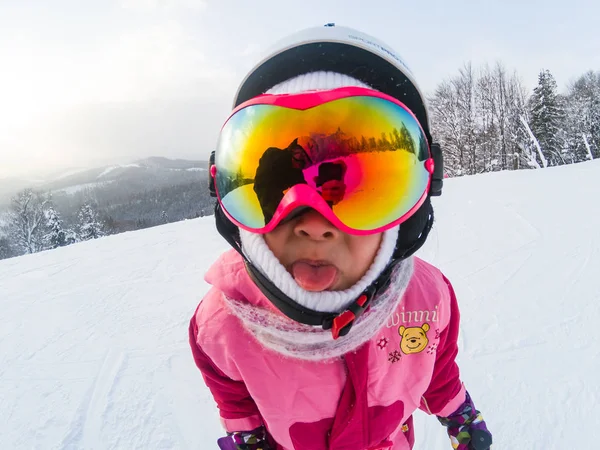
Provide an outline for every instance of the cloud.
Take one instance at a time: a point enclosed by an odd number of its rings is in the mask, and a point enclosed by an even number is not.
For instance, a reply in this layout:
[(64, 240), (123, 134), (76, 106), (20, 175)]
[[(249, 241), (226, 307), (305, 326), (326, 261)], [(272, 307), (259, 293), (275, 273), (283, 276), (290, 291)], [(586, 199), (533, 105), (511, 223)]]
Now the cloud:
[(0, 161), (3, 171), (21, 170), (24, 166), (70, 165), (117, 157), (127, 159), (138, 156), (191, 154), (213, 145), (235, 88), (236, 75), (232, 70), (209, 60), (205, 54), (206, 42), (175, 20), (163, 19), (110, 36), (101, 41), (87, 42), (82, 47), (86, 50), (75, 54), (72, 49), (46, 46), (39, 42), (23, 42), (18, 51), (0, 55), (6, 56), (12, 70), (0, 74)]
[(205, 159), (216, 144), (220, 128), (229, 113), (229, 103), (218, 96), (209, 94), (187, 99), (156, 99), (139, 102), (101, 103), (79, 106), (35, 125), (30, 132), (14, 134), (14, 152), (5, 153), (6, 147), (0, 146), (0, 176), (13, 172), (22, 173), (24, 168), (39, 170), (67, 167), (109, 164), (115, 162), (129, 162), (137, 158), (157, 156)]
[(262, 47), (255, 43), (248, 43), (243, 49), (240, 53), (240, 56), (247, 57), (253, 57), (258, 55), (265, 50)]
[(122, 8), (138, 12), (158, 12), (187, 10), (196, 11), (201, 11), (205, 9), (207, 5), (206, 0), (121, 0), (120, 4)]
[(184, 96), (202, 89), (206, 82), (227, 82), (234, 76), (227, 69), (214, 65), (207, 60), (203, 52), (204, 43), (194, 36), (186, 32), (182, 25), (174, 21), (168, 21), (163, 23), (125, 33), (109, 44), (90, 64), (97, 68), (85, 78), (88, 82), (87, 91), (97, 100), (125, 101), (130, 100), (137, 101), (160, 96)]
[(94, 42), (93, 36), (81, 46), (84, 50), (76, 53), (69, 49), (33, 41), (23, 41), (17, 46), (0, 49), (0, 60), (11, 70), (0, 71), (0, 128), (3, 123), (8, 131), (14, 126), (24, 126), (44, 115), (52, 114), (81, 105), (100, 102), (137, 102), (155, 98), (175, 97), (184, 98), (201, 94), (206, 89), (213, 90), (233, 82), (235, 75), (232, 70), (207, 59), (204, 53), (205, 42), (174, 20), (165, 21), (112, 35), (100, 42)]

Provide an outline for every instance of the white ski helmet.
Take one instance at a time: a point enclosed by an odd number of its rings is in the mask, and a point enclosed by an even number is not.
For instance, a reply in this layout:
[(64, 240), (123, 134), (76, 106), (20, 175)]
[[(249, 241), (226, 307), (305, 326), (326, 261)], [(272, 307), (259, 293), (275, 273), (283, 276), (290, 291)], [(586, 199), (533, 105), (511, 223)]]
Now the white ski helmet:
[(265, 92), (274, 86), (299, 75), (315, 71), (326, 71), (335, 72), (350, 76), (363, 82), (375, 89), (396, 98), (407, 106), (416, 116), (431, 143), (430, 126), (426, 102), (408, 66), (398, 54), (384, 43), (373, 37), (351, 28), (328, 24), (322, 27), (312, 27), (292, 34), (277, 42), (249, 72), (241, 83), (234, 99), (233, 108), (246, 101)]
[[(248, 100), (262, 94), (282, 83), (304, 74), (315, 72), (333, 72), (349, 76), (399, 100), (415, 114), (428, 138), (431, 156), (435, 162), (435, 168), (426, 200), (406, 221), (401, 224), (393, 254), (387, 266), (363, 293), (370, 299), (387, 286), (393, 269), (398, 263), (414, 254), (425, 242), (433, 224), (434, 218), (430, 197), (441, 195), (443, 183), (443, 156), (438, 144), (432, 143), (427, 110), (424, 98), (406, 64), (396, 53), (379, 40), (352, 29), (328, 24), (324, 27), (309, 28), (293, 34), (278, 42), (245, 77), (238, 88), (233, 104), (234, 108)], [(304, 307), (281, 291), (248, 257), (243, 249), (239, 228), (230, 221), (217, 201), (215, 205), (215, 219), (217, 230), (244, 259), (249, 274), (256, 285), (277, 308), (290, 318), (301, 323), (331, 329), (339, 316), (334, 313), (325, 313)], [(211, 196), (217, 197), (214, 178), (211, 171), (209, 186)], [(353, 321), (339, 332), (340, 337), (347, 334), (352, 326)], [(215, 165), (215, 151), (210, 156), (209, 167)], [(357, 299), (349, 309), (357, 310), (359, 304)]]

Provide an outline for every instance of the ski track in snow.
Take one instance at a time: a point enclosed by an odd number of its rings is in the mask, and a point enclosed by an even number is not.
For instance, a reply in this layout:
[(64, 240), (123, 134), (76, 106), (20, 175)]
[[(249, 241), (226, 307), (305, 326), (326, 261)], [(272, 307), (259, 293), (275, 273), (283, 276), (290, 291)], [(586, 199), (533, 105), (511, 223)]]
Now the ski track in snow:
[[(202, 279), (207, 268), (228, 245), (216, 233), (211, 217), (100, 239), (34, 255), (0, 261), (0, 308), (4, 318), (0, 333), (0, 403), (5, 421), (0, 421), (0, 449), (214, 449), (216, 439), (223, 434), (214, 402), (193, 362), (187, 343), (187, 323), (208, 286)], [(453, 283), (462, 312), (458, 359), (462, 378), (494, 434), (494, 450), (561, 450), (565, 448), (597, 450), (600, 439), (596, 410), (600, 397), (600, 338), (596, 331), (600, 317), (600, 290), (597, 279), (600, 272), (600, 211), (586, 200), (600, 197), (600, 161), (561, 168), (496, 174), (447, 180), (443, 197), (434, 201), (436, 224), (419, 256), (437, 265)], [(451, 448), (444, 429), (435, 419), (417, 411), (415, 415), (416, 450), (445, 450)]]
[(82, 442), (82, 448), (87, 449), (93, 449), (101, 440), (102, 425), (110, 404), (110, 396), (112, 389), (116, 382), (124, 361), (124, 352), (109, 350), (106, 356), (99, 372), (93, 384), (92, 393), (87, 405), (85, 415), (83, 419)]

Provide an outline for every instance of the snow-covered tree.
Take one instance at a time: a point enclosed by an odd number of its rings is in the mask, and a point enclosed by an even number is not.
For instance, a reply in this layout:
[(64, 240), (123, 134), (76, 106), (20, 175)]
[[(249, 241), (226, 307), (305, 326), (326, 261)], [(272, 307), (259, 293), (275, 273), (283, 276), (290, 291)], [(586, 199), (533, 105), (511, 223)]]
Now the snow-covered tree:
[(69, 228), (65, 230), (65, 237), (66, 245), (70, 245), (79, 242), (79, 237), (77, 236), (77, 232), (72, 229)]
[(1, 236), (0, 239), (0, 260), (16, 256), (16, 253), (10, 240), (9, 237), (5, 236)]
[(522, 129), (520, 119), (526, 111), (526, 92), (521, 80), (516, 73), (509, 74), (501, 63), (496, 63), (493, 68), (485, 68), (482, 73), (482, 77), (490, 80), (488, 84), (490, 88), (488, 94), (491, 98), (491, 115), (494, 120), (496, 134), (493, 139), (495, 144), (492, 151), (490, 166), (490, 170), (499, 170), (518, 169), (524, 167), (529, 167), (530, 156), (523, 152), (523, 143), (526, 139)]
[[(522, 144), (522, 154), (527, 156), (526, 165), (532, 168), (536, 168), (547, 167), (547, 162), (536, 137), (532, 132), (528, 121), (524, 115), (520, 115), (520, 119), (523, 126), (522, 129), (530, 141), (525, 140)], [(541, 167), (538, 161), (538, 157), (541, 162)]]
[(430, 100), (432, 119), (432, 131), (434, 139), (440, 143), (444, 152), (445, 168), (447, 173), (452, 176), (476, 173), (477, 149), (475, 139), (476, 132), (474, 94), (475, 96), (475, 74), (470, 63), (459, 70), (459, 74), (439, 84)]
[(67, 245), (68, 246), (67, 231), (63, 229), (63, 224), (59, 214), (51, 204), (45, 212), (47, 233), (46, 231), (45, 239), (46, 249), (53, 249)]
[(166, 211), (164, 209), (161, 213), (161, 219), (160, 219), (163, 224), (165, 224), (169, 223), (169, 219)]
[(111, 235), (117, 233), (118, 233), (118, 225), (117, 221), (113, 218), (113, 216), (109, 214), (105, 214), (102, 220), (103, 226), (103, 228), (105, 235)]
[(469, 63), (459, 70), (459, 74), (441, 83), (430, 99), (433, 138), (441, 143), (444, 153), (446, 173), (453, 176), (499, 170), (514, 169), (528, 166), (530, 154), (523, 144), (528, 141), (528, 136), (523, 132), (520, 118), (525, 112), (526, 96), (522, 83), (517, 74), (509, 74), (502, 64), (498, 63), (492, 68), (486, 66), (476, 71)]
[(570, 85), (566, 97), (566, 128), (568, 144), (574, 155), (574, 158), (577, 162), (600, 157), (600, 72), (589, 71)]
[(557, 84), (553, 76), (549, 70), (542, 70), (538, 77), (538, 84), (534, 90), (529, 102), (530, 118), (529, 126), (532, 132), (539, 143), (543, 153), (550, 166), (554, 166), (570, 162), (566, 154), (568, 149), (564, 133), (564, 123), (565, 117), (564, 106), (558, 93)]
[(34, 253), (44, 249), (45, 223), (45, 209), (49, 202), (48, 195), (31, 189), (25, 189), (12, 198), (9, 215), (9, 236), (16, 247), (20, 249), (23, 253)]
[(81, 207), (78, 214), (79, 240), (84, 241), (92, 239), (96, 239), (105, 235), (103, 224), (99, 221), (97, 213), (89, 202), (85, 202)]

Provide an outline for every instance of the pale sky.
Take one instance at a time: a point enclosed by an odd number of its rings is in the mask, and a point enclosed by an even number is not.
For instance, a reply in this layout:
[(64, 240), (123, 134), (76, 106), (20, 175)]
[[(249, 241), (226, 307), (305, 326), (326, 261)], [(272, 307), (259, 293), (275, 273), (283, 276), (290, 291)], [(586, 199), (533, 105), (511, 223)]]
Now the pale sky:
[(517, 70), (528, 89), (533, 88), (542, 67), (552, 71), (561, 90), (576, 77), (588, 70), (600, 70), (600, 3), (596, 0), (475, 1), (455, 0), (402, 1), (308, 0), (299, 1), (269, 0), (0, 0), (0, 177), (48, 169), (123, 162), (146, 156), (205, 159), (215, 144), (221, 124), (226, 118), (237, 86), (264, 48), (293, 31), (330, 22), (355, 28), (385, 41), (406, 60), (424, 91), (430, 93), (441, 80), (456, 73), (459, 67), (469, 60), (476, 64), (501, 60), (509, 70)]

